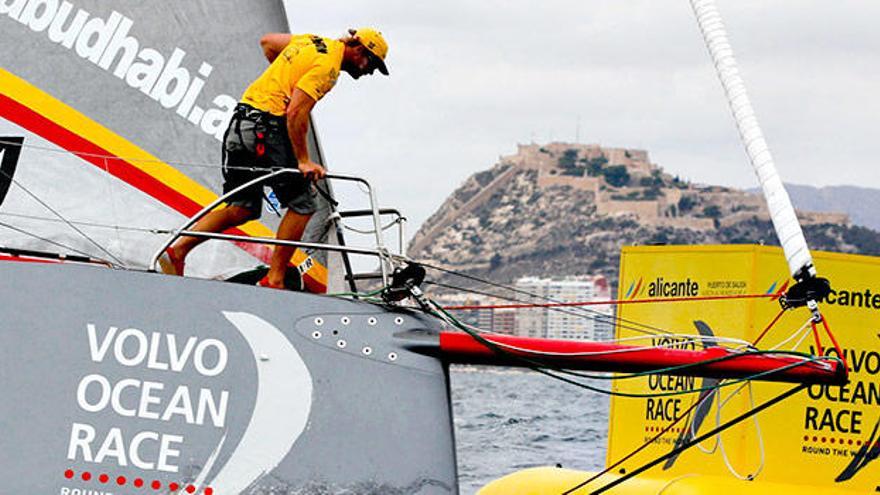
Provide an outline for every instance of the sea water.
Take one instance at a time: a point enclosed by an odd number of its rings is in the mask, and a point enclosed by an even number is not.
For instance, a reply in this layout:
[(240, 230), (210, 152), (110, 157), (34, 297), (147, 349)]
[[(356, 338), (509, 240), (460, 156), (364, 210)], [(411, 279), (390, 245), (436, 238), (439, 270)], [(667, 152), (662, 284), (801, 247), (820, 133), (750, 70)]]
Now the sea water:
[[(534, 372), (485, 367), (457, 366), (452, 368), (450, 374), (459, 476), (459, 485), (462, 495), (470, 495), (492, 480), (518, 470), (536, 466), (561, 465), (566, 468), (594, 471), (604, 468), (609, 404), (607, 396), (584, 390)], [(607, 382), (589, 382), (595, 386), (608, 387)]]

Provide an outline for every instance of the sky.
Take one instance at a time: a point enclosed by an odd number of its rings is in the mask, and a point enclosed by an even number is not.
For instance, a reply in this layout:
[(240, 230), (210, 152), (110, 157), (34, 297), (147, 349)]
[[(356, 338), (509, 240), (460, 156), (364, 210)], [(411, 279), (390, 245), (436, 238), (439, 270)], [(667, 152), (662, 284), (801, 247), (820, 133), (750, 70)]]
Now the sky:
[[(390, 46), (387, 62), (392, 76), (375, 75), (355, 81), (344, 75), (313, 112), (328, 165), (334, 172), (361, 175), (374, 183), (381, 205), (400, 208), (409, 218), (409, 236), (471, 174), (492, 167), (502, 155), (514, 154), (517, 143), (578, 142), (648, 150), (651, 160), (671, 173), (699, 183), (755, 188), (757, 184), (688, 0), (482, 0), (478, 1), (348, 0), (317, 3), (286, 1), (291, 30), (340, 37), (348, 27), (375, 26), (383, 32)], [(876, 140), (880, 119), (880, 40), (876, 28), (880, 5), (876, 0), (717, 0), (743, 77), (783, 181), (817, 186), (841, 184), (880, 188)]]

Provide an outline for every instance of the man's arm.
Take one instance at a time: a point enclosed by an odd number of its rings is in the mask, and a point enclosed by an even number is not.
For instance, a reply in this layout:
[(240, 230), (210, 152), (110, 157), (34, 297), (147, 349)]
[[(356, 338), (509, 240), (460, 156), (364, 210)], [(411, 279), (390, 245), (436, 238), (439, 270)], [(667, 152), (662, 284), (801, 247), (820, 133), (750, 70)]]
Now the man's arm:
[(299, 88), (295, 88), (287, 108), (286, 116), (288, 132), (298, 164), (300, 170), (306, 178), (316, 180), (324, 177), (325, 172), (322, 166), (311, 161), (309, 156), (306, 136), (309, 127), (310, 113), (317, 101)]
[(265, 56), (271, 64), (275, 59), (284, 49), (290, 42), (292, 35), (283, 33), (268, 33), (261, 38), (260, 43)]

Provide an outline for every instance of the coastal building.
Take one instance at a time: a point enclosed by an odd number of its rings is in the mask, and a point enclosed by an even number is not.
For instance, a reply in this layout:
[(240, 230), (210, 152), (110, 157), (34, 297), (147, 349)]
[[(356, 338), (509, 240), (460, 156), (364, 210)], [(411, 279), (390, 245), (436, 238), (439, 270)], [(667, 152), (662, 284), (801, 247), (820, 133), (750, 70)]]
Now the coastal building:
[[(560, 339), (595, 340), (609, 340), (613, 331), (613, 309), (608, 305), (597, 306), (547, 307), (520, 309), (515, 321), (515, 334), (521, 336)], [(533, 301), (538, 303), (557, 302), (565, 303), (586, 302), (608, 299), (609, 292), (607, 280), (604, 276), (572, 276), (563, 278), (550, 278), (524, 277), (517, 280), (515, 285), (518, 290), (533, 295)]]
[(514, 324), (517, 310), (505, 308), (493, 308), (506, 302), (498, 298), (468, 294), (440, 294), (432, 298), (442, 306), (447, 308), (466, 307), (469, 309), (455, 309), (450, 312), (460, 321), (480, 331), (509, 334), (514, 334)]
[(515, 329), (517, 313), (517, 309), (507, 308), (497, 308), (492, 311), (493, 316), (492, 321), (492, 328), (493, 332), (511, 335), (515, 335)]
[[(510, 304), (510, 301), (487, 296), (467, 294), (441, 294), (433, 297), (441, 306), (454, 308), (467, 307), (467, 309), (455, 309), (451, 311), (458, 320), (482, 331), (527, 337), (584, 340), (610, 340), (613, 336), (614, 314), (612, 305), (581, 306), (550, 308), (545, 307), (523, 308), (512, 308), (496, 307)], [(603, 276), (572, 276), (561, 278), (522, 277), (514, 283), (518, 292), (517, 299), (535, 303), (560, 302), (585, 302), (609, 299), (609, 289), (607, 279)], [(530, 299), (525, 293), (534, 295)]]

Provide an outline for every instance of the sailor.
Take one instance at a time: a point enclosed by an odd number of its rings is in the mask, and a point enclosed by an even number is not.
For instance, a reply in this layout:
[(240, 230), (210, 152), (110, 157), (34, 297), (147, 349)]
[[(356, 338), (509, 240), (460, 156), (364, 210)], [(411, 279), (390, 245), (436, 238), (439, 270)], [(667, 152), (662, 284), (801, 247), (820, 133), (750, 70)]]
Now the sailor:
[[(271, 66), (245, 90), (225, 133), (223, 148), (224, 194), (274, 169), (297, 166), (302, 175), (284, 175), (269, 183), (280, 203), (288, 208), (278, 227), (277, 239), (299, 241), (315, 208), (310, 182), (324, 178), (325, 170), (310, 157), (306, 139), (310, 112), (316, 103), (333, 88), (341, 69), (355, 79), (378, 70), (388, 76), (385, 60), (389, 47), (380, 32), (371, 28), (349, 29), (348, 35), (338, 40), (309, 34), (300, 35), (276, 33), (267, 34), (259, 41)], [(263, 184), (242, 191), (232, 197), (226, 207), (207, 214), (192, 228), (197, 231), (220, 232), (260, 217), (263, 189)], [(190, 251), (206, 239), (193, 237), (182, 237), (163, 253), (159, 260), (162, 272), (183, 276), (185, 258)], [(260, 281), (260, 285), (282, 289), (287, 266), (295, 248), (275, 245), (268, 274)]]

